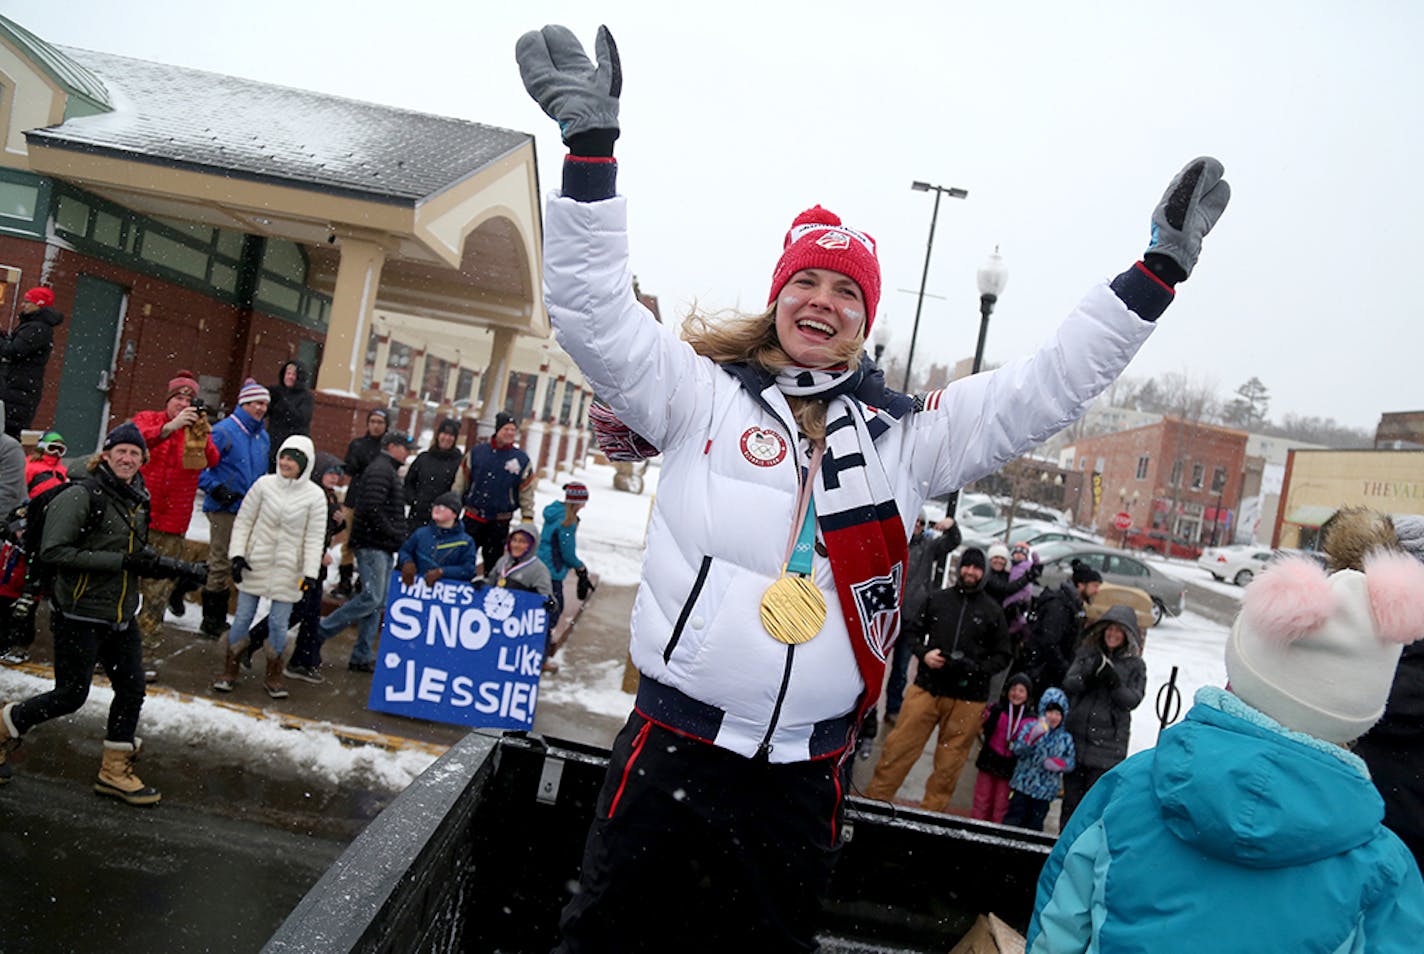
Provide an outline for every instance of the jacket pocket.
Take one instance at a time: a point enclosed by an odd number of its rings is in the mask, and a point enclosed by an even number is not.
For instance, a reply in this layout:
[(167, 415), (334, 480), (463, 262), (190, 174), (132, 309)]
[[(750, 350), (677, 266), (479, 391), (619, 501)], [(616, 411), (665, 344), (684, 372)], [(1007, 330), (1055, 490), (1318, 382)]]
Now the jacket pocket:
[(664, 664), (668, 663), (680, 639), (688, 619), (704, 585), (712, 563), (711, 555), (703, 557), (695, 580), (681, 610), (663, 654)]

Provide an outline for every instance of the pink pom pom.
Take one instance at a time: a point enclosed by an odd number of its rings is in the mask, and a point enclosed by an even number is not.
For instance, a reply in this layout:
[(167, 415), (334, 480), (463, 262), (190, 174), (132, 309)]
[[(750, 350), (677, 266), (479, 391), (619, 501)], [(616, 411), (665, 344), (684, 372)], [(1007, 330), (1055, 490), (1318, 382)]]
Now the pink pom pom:
[(1324, 624), (1335, 611), (1336, 599), (1323, 569), (1308, 557), (1288, 556), (1272, 564), (1248, 588), (1244, 597), (1242, 615), (1250, 630), (1266, 641), (1285, 645)]
[(1410, 556), (1399, 552), (1382, 550), (1369, 554), (1365, 560), (1366, 585), (1372, 612), (1380, 639), (1391, 642), (1409, 643), (1424, 637), (1424, 564)]

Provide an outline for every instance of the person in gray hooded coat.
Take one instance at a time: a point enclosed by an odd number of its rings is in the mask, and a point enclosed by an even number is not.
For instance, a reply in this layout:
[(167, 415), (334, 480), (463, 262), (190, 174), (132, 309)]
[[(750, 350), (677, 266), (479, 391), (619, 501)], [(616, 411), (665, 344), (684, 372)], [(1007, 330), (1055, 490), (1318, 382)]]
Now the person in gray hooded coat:
[[(6, 517), (27, 498), (25, 474), (27, 460), (22, 446), (19, 441), (8, 433), (0, 433), (0, 519)], [(0, 432), (3, 432), (5, 424), (5, 404), (0, 400)]]
[(1146, 668), (1140, 652), (1141, 640), (1134, 611), (1128, 606), (1113, 605), (1087, 631), (1062, 686), (1070, 702), (1066, 723), (1076, 748), (1076, 768), (1064, 775), (1064, 794), (1060, 817), (1060, 831), (1090, 787), (1103, 775), (1127, 757), (1131, 724), (1131, 713), (1143, 700), (1146, 683)]

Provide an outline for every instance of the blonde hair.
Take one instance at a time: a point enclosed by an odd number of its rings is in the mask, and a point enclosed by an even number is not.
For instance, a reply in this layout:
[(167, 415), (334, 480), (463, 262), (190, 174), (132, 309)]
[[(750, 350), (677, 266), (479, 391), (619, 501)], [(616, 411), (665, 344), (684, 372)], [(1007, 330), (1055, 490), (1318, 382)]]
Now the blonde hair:
[[(750, 315), (734, 312), (721, 312), (705, 315), (694, 309), (685, 320), (680, 335), (696, 353), (718, 363), (746, 363), (774, 375), (795, 363), (780, 344), (775, 323), (776, 307), (774, 303), (760, 314)], [(824, 400), (787, 396), (798, 430), (815, 443), (824, 441), (826, 404)], [(834, 354), (835, 361), (853, 364), (859, 361), (865, 340), (863, 330), (838, 346)]]

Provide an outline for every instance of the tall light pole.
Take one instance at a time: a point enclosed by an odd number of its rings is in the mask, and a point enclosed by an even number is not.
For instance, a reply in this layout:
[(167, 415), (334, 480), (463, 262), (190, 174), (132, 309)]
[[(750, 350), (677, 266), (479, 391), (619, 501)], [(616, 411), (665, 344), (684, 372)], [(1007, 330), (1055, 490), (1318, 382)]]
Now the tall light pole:
[(905, 377), (902, 390), (908, 392), (910, 388), (910, 380), (919, 323), (924, 297), (938, 210), (941, 196), (946, 194), (953, 198), (964, 199), (968, 194), (967, 190), (954, 187), (944, 187), (920, 181), (914, 181), (911, 189), (915, 191), (935, 191), (935, 199), (929, 233), (922, 277), (912, 329), (909, 352), (906, 362)]
[(993, 308), (1007, 281), (1007, 272), (997, 246), (977, 273), (977, 282), (980, 295), (981, 320), (975, 354), (971, 374), (977, 374), (981, 369), (989, 321)]

